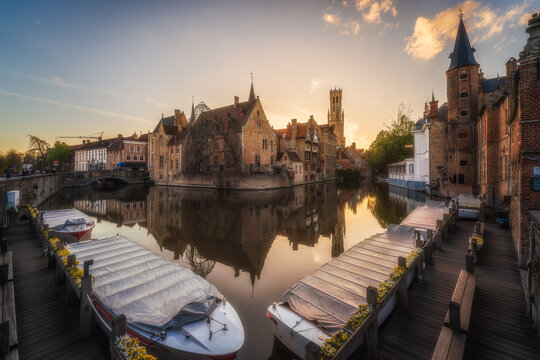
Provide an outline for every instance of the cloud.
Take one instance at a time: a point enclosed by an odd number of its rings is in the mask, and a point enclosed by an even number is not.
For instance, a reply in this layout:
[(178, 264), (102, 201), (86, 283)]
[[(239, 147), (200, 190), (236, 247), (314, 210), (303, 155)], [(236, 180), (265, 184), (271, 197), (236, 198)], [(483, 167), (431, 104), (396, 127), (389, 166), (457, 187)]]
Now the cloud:
[(142, 118), (124, 114), (107, 111), (99, 109), (86, 107), (72, 104), (65, 103), (49, 99), (34, 97), (21, 94), (0, 89), (0, 94), (13, 97), (30, 100), (43, 103), (50, 104), (73, 109), (78, 110), (95, 113), (101, 115), (131, 120), (134, 120), (148, 123), (152, 123), (154, 122)]
[(469, 0), (436, 14), (433, 18), (417, 17), (413, 34), (409, 37), (405, 38), (406, 44), (404, 51), (414, 58), (422, 60), (430, 60), (438, 54), (446, 47), (447, 43), (455, 38), (458, 21), (458, 16), (461, 8), (463, 14), (463, 18), (467, 25), (469, 36), (474, 35), (471, 39), (472, 43), (484, 41), (502, 32), (506, 26), (511, 26), (522, 21), (523, 15), (530, 6), (529, 1), (526, 1), (521, 4), (511, 6), (505, 9), (492, 9), (489, 4), (484, 5), (479, 1)]
[(395, 0), (356, 0), (356, 7), (357, 11), (361, 13), (363, 18), (367, 23), (376, 24), (380, 24), (382, 20), (381, 21), (381, 17), (386, 14), (389, 14), (396, 18), (397, 14), (397, 10), (393, 2)]
[(145, 101), (153, 105), (158, 109), (168, 108), (172, 108), (174, 106), (171, 104), (169, 104), (159, 100), (152, 97), (147, 97), (146, 96)]
[(351, 35), (356, 37), (359, 33), (360, 27), (360, 25), (358, 21), (353, 21), (346, 23), (342, 24), (340, 32), (340, 35), (347, 36)]
[(337, 14), (325, 13), (322, 18), (326, 24), (333, 25), (337, 25), (340, 23), (340, 19), (339, 14)]
[(319, 88), (320, 88), (320, 80), (318, 79), (314, 79), (311, 81), (311, 85), (309, 90), (308, 93), (311, 94), (313, 93), (313, 91)]

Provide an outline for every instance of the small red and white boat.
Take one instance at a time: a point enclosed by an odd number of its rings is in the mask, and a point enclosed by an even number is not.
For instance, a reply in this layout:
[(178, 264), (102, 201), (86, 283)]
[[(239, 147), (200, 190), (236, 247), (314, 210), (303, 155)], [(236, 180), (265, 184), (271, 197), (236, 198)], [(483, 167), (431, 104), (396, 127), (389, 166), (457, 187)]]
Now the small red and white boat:
[(63, 210), (59, 210), (45, 211), (41, 212), (42, 217), (41, 221), (41, 225), (48, 225), (49, 231), (53, 232), (52, 236), (57, 237), (61, 240), (69, 243), (87, 240), (91, 238), (91, 230), (95, 227), (95, 223), (92, 218), (78, 210), (74, 209), (67, 209)]

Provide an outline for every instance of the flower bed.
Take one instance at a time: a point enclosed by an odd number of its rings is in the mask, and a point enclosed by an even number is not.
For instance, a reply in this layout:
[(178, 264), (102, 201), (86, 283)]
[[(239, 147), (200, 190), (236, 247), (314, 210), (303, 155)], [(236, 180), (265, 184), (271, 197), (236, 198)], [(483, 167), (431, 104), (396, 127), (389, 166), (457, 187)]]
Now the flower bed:
[(128, 360), (158, 360), (154, 356), (147, 354), (146, 346), (141, 346), (138, 340), (128, 335), (125, 335), (120, 337), (115, 338), (114, 343), (115, 347), (124, 358)]
[(77, 286), (79, 286), (82, 278), (84, 274), (83, 270), (78, 267), (79, 262), (80, 261), (76, 260), (74, 265), (67, 267), (67, 257), (72, 254), (66, 248), (60, 249), (62, 250), (57, 250), (57, 244), (61, 241), (57, 238), (50, 238), (49, 241), (50, 246), (53, 251), (58, 257), (62, 262), (63, 266), (67, 268), (66, 269)]
[[(341, 347), (356, 330), (358, 328), (362, 325), (365, 320), (374, 310), (373, 306), (366, 304), (362, 304), (349, 320), (343, 329), (326, 340), (321, 348), (321, 355), (323, 360), (327, 360), (333, 358)], [(408, 268), (409, 270), (424, 251), (420, 248), (416, 248), (406, 258), (406, 268), (399, 266), (395, 267), (389, 275), (389, 278), (378, 285), (377, 292), (377, 302), (381, 303), (385, 297), (395, 285), (403, 276)]]

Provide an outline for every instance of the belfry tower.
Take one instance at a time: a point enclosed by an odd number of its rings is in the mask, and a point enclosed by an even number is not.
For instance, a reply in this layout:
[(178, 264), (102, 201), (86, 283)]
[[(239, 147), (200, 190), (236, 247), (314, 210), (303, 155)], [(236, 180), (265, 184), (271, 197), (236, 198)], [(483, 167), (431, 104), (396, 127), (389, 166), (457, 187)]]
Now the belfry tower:
[(337, 144), (337, 148), (341, 148), (345, 147), (344, 124), (344, 112), (342, 108), (342, 89), (335, 88), (330, 90), (330, 109), (328, 113), (328, 125), (333, 126), (334, 128), (334, 133), (336, 137)]

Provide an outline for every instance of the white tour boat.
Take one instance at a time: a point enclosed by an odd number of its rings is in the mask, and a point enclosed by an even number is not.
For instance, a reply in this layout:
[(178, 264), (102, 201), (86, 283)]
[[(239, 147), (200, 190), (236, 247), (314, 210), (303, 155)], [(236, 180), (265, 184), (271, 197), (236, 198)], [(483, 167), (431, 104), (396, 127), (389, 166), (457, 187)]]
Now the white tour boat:
[(244, 343), (244, 332), (242, 324), (234, 308), (213, 285), (190, 270), (151, 251), (133, 241), (121, 236), (116, 236), (71, 244), (67, 246), (70, 253), (75, 255), (82, 269), (85, 260), (94, 260), (88, 271), (95, 281), (92, 288), (94, 305), (104, 321), (109, 322), (112, 317), (122, 314), (126, 316), (128, 334), (137, 338), (145, 345), (154, 349), (160, 358), (233, 360)]

